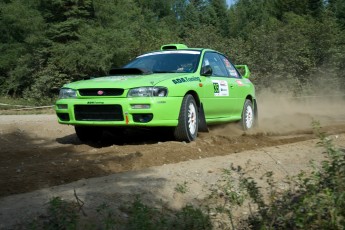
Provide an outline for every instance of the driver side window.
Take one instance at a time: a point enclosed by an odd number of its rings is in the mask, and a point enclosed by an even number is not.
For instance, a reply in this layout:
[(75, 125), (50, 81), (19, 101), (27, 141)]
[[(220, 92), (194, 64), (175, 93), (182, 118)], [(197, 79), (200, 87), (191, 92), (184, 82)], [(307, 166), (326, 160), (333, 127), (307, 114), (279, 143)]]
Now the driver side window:
[(203, 67), (208, 65), (211, 66), (212, 70), (212, 76), (225, 77), (229, 77), (228, 71), (226, 69), (222, 61), (217, 53), (209, 52), (207, 53), (205, 53), (202, 66), (204, 66)]

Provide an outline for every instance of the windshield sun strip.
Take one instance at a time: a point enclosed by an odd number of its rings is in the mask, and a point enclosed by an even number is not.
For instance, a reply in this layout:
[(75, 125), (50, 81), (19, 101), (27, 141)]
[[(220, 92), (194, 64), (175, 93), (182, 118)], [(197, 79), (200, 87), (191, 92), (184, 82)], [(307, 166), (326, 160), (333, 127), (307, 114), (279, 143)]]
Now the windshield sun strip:
[(141, 58), (142, 57), (155, 55), (168, 54), (191, 54), (198, 55), (202, 52), (198, 51), (194, 51), (184, 50), (175, 51), (176, 50), (172, 51), (166, 51), (156, 52), (144, 54), (140, 56), (136, 57), (139, 58)]

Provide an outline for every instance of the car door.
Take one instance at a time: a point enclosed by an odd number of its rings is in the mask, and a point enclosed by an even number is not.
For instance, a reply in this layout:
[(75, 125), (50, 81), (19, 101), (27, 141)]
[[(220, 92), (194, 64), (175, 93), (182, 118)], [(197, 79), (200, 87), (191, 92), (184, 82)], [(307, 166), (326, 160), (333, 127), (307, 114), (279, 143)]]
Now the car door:
[(219, 118), (230, 117), (232, 112), (231, 106), (232, 102), (232, 97), (229, 90), (230, 83), (230, 76), (219, 54), (215, 52), (206, 52), (203, 57), (202, 66), (210, 66), (212, 69), (212, 75), (204, 78), (203, 87), (203, 93), (201, 97), (203, 104), (206, 119), (212, 119)]
[(230, 106), (232, 116), (241, 116), (245, 100), (246, 97), (250, 88), (250, 85), (246, 79), (243, 79), (241, 75), (232, 63), (223, 55), (219, 54), (222, 61), (229, 75), (229, 93), (231, 103)]

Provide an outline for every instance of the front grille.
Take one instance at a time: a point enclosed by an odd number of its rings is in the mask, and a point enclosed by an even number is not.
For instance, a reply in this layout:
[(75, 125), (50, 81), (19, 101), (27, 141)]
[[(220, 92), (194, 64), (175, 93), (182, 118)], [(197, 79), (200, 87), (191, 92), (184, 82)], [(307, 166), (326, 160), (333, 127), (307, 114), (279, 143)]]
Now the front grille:
[(123, 108), (119, 105), (75, 105), (74, 107), (75, 119), (79, 121), (123, 121), (124, 119), (122, 109)]
[(124, 93), (124, 89), (116, 88), (109, 88), (105, 89), (79, 89), (79, 94), (82, 96), (120, 96)]

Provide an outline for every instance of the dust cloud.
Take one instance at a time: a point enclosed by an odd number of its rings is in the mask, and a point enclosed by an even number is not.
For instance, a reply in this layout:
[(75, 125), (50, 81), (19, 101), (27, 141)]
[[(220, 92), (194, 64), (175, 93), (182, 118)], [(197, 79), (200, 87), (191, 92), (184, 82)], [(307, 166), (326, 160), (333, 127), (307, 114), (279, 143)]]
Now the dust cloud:
[[(319, 121), (322, 126), (332, 126), (345, 123), (345, 94), (336, 93), (338, 94), (322, 96), (312, 96), (294, 97), (290, 95), (274, 93), (267, 90), (260, 93), (257, 98), (258, 106), (258, 113), (259, 115), (258, 126), (248, 134), (268, 134), (279, 135), (298, 133), (302, 131), (311, 130), (313, 121)], [(216, 135), (222, 134), (225, 135), (235, 136), (243, 134), (243, 132), (240, 128), (239, 124), (229, 124), (226, 125), (211, 127), (211, 132)]]
[(266, 132), (283, 133), (312, 128), (311, 124), (313, 120), (318, 121), (323, 125), (337, 125), (345, 122), (345, 102), (344, 95), (337, 94), (330, 96), (312, 96), (294, 97), (287, 95), (274, 94), (270, 92), (266, 92), (258, 95), (259, 121), (259, 129), (260, 129)]

